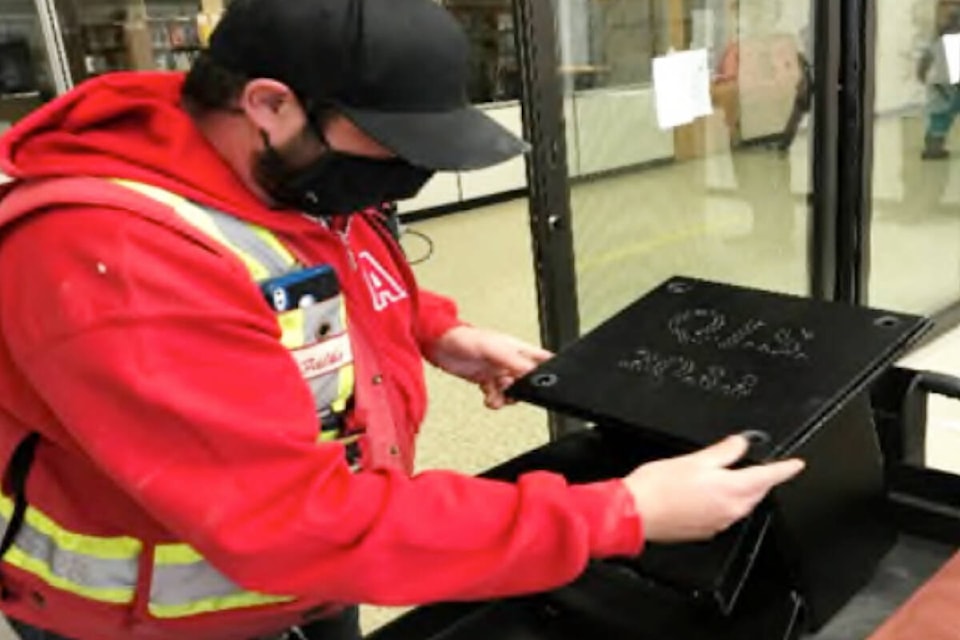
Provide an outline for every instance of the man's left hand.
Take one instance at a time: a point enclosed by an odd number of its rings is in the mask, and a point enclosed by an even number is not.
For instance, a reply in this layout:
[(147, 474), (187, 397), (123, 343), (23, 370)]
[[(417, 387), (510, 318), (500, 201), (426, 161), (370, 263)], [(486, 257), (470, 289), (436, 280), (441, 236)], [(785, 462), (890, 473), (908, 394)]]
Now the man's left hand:
[(485, 405), (492, 409), (499, 409), (510, 403), (503, 393), (512, 383), (554, 355), (539, 347), (499, 332), (467, 326), (459, 326), (449, 331), (433, 344), (428, 357), (431, 362), (448, 373), (479, 385), (483, 392)]

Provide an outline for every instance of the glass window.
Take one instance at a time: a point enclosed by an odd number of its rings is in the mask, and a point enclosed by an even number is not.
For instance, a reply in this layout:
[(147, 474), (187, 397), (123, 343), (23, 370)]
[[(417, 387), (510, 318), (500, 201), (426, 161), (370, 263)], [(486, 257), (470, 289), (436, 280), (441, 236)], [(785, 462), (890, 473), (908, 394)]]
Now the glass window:
[(960, 56), (960, 44), (950, 36), (960, 32), (960, 2), (941, 0), (879, 0), (877, 7), (878, 21), (875, 105), (873, 200), (869, 301), (870, 305), (918, 313), (935, 313), (957, 302), (960, 297), (960, 154), (960, 134), (955, 120), (960, 112), (960, 88), (948, 62), (950, 54)]
[(204, 20), (198, 3), (169, 0), (132, 1), (128, 0), (57, 0), (57, 8), (62, 27), (62, 35), (67, 52), (71, 71), (75, 82), (109, 72), (123, 70), (187, 70), (200, 51)]
[(641, 84), (651, 80), (651, 60), (669, 47), (668, 35), (665, 31), (663, 0), (568, 0), (558, 3), (562, 64), (559, 70), (568, 85), (575, 91), (607, 86)]
[[(77, 81), (111, 71), (124, 70), (187, 70), (201, 49), (211, 29), (230, 0), (55, 0), (73, 77)], [(471, 72), (468, 90), (473, 103), (485, 103), (520, 99), (520, 76), (515, 41), (511, 0), (441, 0), (447, 9), (461, 22), (469, 38), (471, 49)], [(31, 0), (18, 0), (28, 5)]]
[(55, 85), (50, 68), (44, 39), (36, 7), (32, 0), (0, 0), (0, 89), (0, 132), (41, 104), (55, 94)]
[[(809, 292), (808, 254), (809, 116), (813, 86), (809, 59), (810, 0), (558, 0), (562, 69), (576, 69), (566, 84), (567, 149), (572, 181), (571, 205), (581, 327), (587, 331), (654, 286), (677, 274), (800, 294)], [(705, 51), (709, 112), (677, 126), (661, 124), (652, 69), (655, 58), (686, 51)]]
[(469, 38), (471, 49), (471, 72), (468, 91), (472, 103), (482, 103), (520, 99), (520, 78), (518, 58), (516, 50), (511, 0), (442, 0), (442, 4), (459, 20)]

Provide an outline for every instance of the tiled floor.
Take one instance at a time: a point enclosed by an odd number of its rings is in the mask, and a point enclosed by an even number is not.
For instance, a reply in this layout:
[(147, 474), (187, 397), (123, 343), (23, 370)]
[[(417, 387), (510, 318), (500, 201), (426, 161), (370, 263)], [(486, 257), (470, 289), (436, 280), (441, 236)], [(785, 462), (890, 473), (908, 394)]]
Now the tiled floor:
[[(807, 154), (801, 138), (787, 157), (762, 148), (671, 165), (575, 186), (572, 193), (581, 309), (585, 328), (594, 325), (634, 297), (675, 273), (704, 276), (778, 290), (800, 292), (806, 287), (807, 187)], [(915, 118), (885, 122), (877, 138), (877, 209), (874, 231), (873, 271), (877, 282), (871, 297), (880, 306), (911, 309), (936, 308), (960, 295), (960, 162), (921, 163), (918, 156), (923, 124)], [(520, 200), (411, 225), (434, 242), (433, 257), (415, 268), (423, 285), (457, 298), (465, 318), (478, 325), (500, 329), (534, 342), (539, 339), (526, 201)], [(431, 370), (428, 381), (433, 402), (420, 441), (419, 468), (448, 468), (474, 473), (547, 440), (545, 414), (522, 405), (494, 413), (483, 408), (478, 390)], [(933, 465), (960, 471), (960, 403), (933, 398), (929, 431), (930, 460)], [(960, 374), (960, 332), (909, 357), (908, 365)], [(395, 615), (397, 610), (364, 608), (364, 624), (369, 630)], [(421, 239), (409, 235), (404, 241), (412, 261), (423, 255), (426, 246)], [(10, 639), (0, 629), (0, 640)]]

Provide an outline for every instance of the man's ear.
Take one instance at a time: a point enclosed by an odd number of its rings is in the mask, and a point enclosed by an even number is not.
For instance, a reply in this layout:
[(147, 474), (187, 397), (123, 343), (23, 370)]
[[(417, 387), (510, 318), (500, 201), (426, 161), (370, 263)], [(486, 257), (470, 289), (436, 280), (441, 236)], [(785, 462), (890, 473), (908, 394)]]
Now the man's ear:
[(248, 81), (240, 95), (238, 107), (242, 110), (257, 129), (266, 132), (271, 139), (288, 137), (290, 131), (299, 131), (306, 119), (292, 90), (280, 81), (260, 78)]

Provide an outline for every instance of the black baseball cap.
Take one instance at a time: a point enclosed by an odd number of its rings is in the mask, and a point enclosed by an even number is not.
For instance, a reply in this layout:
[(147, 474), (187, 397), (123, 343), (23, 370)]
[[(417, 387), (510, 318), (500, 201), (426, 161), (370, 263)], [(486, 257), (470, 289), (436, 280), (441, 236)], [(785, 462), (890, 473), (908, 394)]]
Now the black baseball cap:
[(250, 78), (272, 78), (288, 85), (305, 103), (335, 108), (376, 141), (413, 165), (432, 170), (470, 170), (492, 166), (527, 151), (527, 145), (470, 103), (467, 93), (469, 43), (457, 20), (434, 0), (233, 0), (210, 38), (209, 56), (218, 64)]

